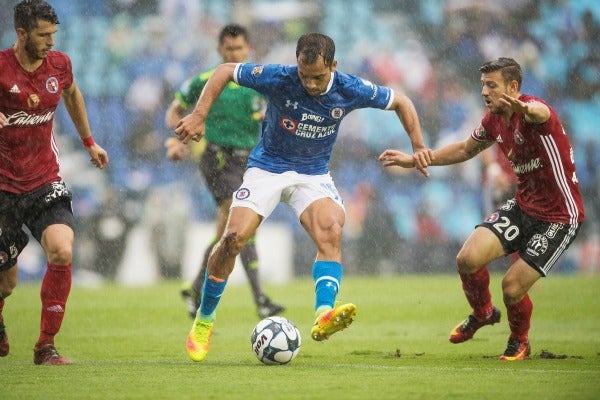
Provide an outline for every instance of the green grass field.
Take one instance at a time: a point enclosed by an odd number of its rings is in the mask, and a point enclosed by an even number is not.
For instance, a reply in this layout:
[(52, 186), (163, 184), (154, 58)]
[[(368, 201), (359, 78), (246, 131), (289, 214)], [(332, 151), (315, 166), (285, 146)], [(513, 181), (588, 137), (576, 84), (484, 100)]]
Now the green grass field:
[[(600, 278), (555, 274), (537, 283), (531, 293), (534, 309), (531, 332), (532, 357), (526, 361), (511, 363), (497, 361), (506, 344), (508, 329), (500, 294), (500, 275), (491, 276), (494, 301), (503, 310), (502, 323), (484, 328), (469, 342), (453, 346), (447, 339), (449, 332), (469, 311), (456, 275), (416, 275), (379, 278), (345, 277), (339, 299), (357, 304), (358, 312), (355, 324), (323, 343), (312, 342), (308, 333), (313, 321), (313, 286), (309, 279), (300, 279), (283, 286), (267, 286), (269, 294), (289, 307), (284, 315), (298, 326), (304, 339), (300, 354), (292, 363), (282, 366), (264, 366), (255, 359), (250, 349), (249, 336), (257, 320), (247, 285), (228, 287), (221, 303), (210, 353), (204, 363), (193, 363), (187, 358), (184, 342), (191, 324), (179, 295), (179, 282), (166, 282), (150, 287), (136, 288), (108, 285), (94, 289), (75, 286), (72, 290), (64, 323), (56, 344), (61, 353), (72, 360), (72, 365), (63, 367), (33, 366), (32, 348), (38, 334), (39, 318), (39, 284), (22, 284), (7, 301), (4, 314), (12, 352), (0, 361), (0, 399), (319, 399), (600, 399)], [(557, 358), (541, 358), (542, 351), (553, 353)]]

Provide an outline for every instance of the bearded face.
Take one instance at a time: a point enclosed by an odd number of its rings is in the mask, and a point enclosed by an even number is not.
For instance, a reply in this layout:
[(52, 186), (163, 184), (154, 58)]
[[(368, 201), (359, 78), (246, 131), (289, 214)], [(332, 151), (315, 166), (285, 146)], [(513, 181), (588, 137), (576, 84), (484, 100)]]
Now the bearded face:
[(36, 27), (29, 32), (24, 33), (24, 48), (27, 55), (32, 61), (41, 60), (45, 58), (54, 45), (54, 36), (57, 31), (56, 24), (43, 20), (38, 20)]

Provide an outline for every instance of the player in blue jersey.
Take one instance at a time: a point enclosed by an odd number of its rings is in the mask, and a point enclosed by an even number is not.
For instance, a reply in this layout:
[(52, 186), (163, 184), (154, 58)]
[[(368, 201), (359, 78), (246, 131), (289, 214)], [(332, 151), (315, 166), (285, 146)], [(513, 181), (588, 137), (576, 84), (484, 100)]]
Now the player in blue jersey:
[(289, 66), (276, 64), (226, 63), (219, 66), (208, 81), (192, 113), (180, 120), (174, 132), (184, 144), (204, 137), (206, 118), (211, 107), (229, 81), (233, 81), (242, 86), (249, 87), (264, 95), (268, 103), (260, 141), (250, 155), (242, 185), (234, 194), (225, 232), (211, 254), (199, 312), (187, 339), (187, 352), (193, 361), (203, 361), (208, 353), (216, 309), (238, 254), (246, 242), (281, 201), (292, 208), (317, 247), (316, 261), (313, 266), (313, 276), (315, 283), (315, 308), (316, 320), (310, 334), (314, 340), (321, 341), (350, 325), (356, 313), (356, 306), (350, 303), (336, 306), (335, 302), (342, 276), (342, 230), (345, 219), (344, 204), (329, 173), (328, 164), (341, 121), (352, 110), (369, 107), (395, 111), (410, 139), (414, 153), (414, 163), (421, 172), (428, 176), (426, 168), (432, 162), (432, 153), (424, 144), (417, 113), (412, 102), (408, 97), (393, 90), (336, 70), (335, 45), (332, 39), (320, 33), (309, 33), (299, 38), (296, 50), (297, 65)]

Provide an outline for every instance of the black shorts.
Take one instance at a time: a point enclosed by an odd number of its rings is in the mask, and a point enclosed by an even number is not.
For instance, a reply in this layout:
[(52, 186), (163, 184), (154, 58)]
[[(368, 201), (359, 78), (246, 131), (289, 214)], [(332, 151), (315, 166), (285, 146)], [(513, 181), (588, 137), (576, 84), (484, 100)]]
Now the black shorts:
[(250, 150), (230, 148), (217, 145), (212, 143), (208, 143), (199, 163), (200, 170), (205, 178), (207, 185), (217, 204), (219, 204), (226, 199), (230, 199), (232, 195), (241, 185), (246, 167)]
[(544, 276), (549, 272), (559, 258), (566, 250), (576, 237), (581, 224), (563, 224), (542, 221), (532, 218), (523, 212), (514, 199), (510, 199), (497, 210), (486, 218), (479, 226), (488, 228), (499, 238), (507, 254), (518, 251), (520, 257)]
[(23, 224), (27, 227), (35, 239), (40, 242), (43, 231), (49, 226), (55, 224), (63, 224), (73, 228), (73, 214), (71, 204), (71, 194), (63, 182), (54, 182), (43, 186), (31, 192), (20, 194), (0, 191), (0, 270), (6, 270), (15, 265), (18, 256), (28, 242), (28, 235), (23, 228)]

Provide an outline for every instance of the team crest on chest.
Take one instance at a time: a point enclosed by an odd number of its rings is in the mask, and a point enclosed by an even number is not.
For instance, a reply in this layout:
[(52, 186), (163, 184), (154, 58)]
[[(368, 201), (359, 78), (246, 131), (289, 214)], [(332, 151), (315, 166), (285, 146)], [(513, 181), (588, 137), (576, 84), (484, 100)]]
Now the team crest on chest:
[(46, 85), (45, 85), (48, 92), (53, 94), (57, 93), (59, 89), (59, 85), (58, 80), (56, 77), (51, 77), (46, 81)]
[(335, 107), (330, 110), (330, 114), (331, 118), (336, 119), (341, 119), (345, 113), (344, 109), (340, 107)]

